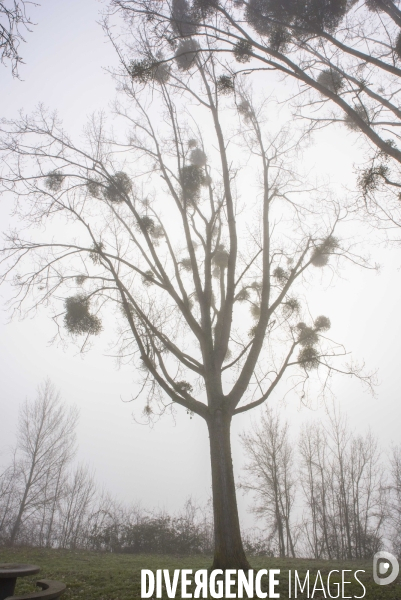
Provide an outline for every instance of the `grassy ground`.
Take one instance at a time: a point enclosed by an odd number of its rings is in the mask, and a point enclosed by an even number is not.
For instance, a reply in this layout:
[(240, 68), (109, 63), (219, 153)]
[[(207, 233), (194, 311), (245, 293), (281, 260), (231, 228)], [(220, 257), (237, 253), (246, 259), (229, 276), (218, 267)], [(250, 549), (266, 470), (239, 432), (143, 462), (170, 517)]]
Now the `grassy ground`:
[[(140, 598), (140, 569), (190, 569), (194, 570), (208, 568), (212, 560), (207, 557), (184, 557), (149, 555), (104, 554), (91, 552), (36, 549), (8, 549), (0, 548), (0, 562), (17, 562), (35, 564), (41, 567), (41, 573), (33, 578), (19, 578), (15, 594), (22, 594), (35, 590), (34, 582), (40, 578), (59, 580), (65, 582), (68, 588), (64, 600), (134, 600)], [(297, 559), (293, 560), (285, 560), (258, 557), (249, 559), (254, 569), (282, 569), (279, 577), (280, 585), (276, 591), (280, 591), (280, 598), (288, 599), (288, 569), (297, 570), (302, 577), (309, 568), (312, 583), (310, 593), (312, 598), (312, 590), (317, 571), (320, 570), (324, 583), (330, 570), (350, 569), (354, 571), (361, 569), (367, 571), (358, 575), (367, 589), (365, 597), (369, 600), (387, 599), (392, 600), (401, 600), (401, 576), (392, 584), (385, 586), (379, 586), (374, 583), (372, 575), (372, 565), (370, 561), (350, 561), (345, 563)], [(351, 597), (362, 596), (363, 590), (359, 584), (346, 586), (346, 596)], [(316, 591), (313, 597), (317, 600), (325, 598), (323, 591)], [(334, 598), (337, 592), (334, 587), (330, 592)], [(347, 573), (347, 579), (352, 579), (352, 573)], [(298, 598), (308, 597), (298, 593)], [(333, 583), (337, 580), (332, 578)], [(178, 594), (177, 599), (182, 597)]]

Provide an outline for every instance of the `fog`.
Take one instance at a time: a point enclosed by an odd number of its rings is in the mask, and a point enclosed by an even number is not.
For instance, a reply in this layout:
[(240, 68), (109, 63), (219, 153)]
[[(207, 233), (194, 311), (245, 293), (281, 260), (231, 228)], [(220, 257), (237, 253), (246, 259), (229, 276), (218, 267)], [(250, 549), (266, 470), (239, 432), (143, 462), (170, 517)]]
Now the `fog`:
[[(125, 502), (139, 502), (145, 507), (160, 507), (172, 511), (179, 509), (189, 495), (203, 504), (210, 497), (211, 489), (207, 432), (204, 423), (197, 417), (190, 419), (185, 410), (178, 407), (174, 418), (166, 416), (151, 428), (140, 423), (141, 403), (131, 401), (137, 392), (136, 376), (128, 366), (118, 368), (110, 350), (111, 332), (105, 331), (95, 341), (91, 350), (82, 356), (74, 345), (49, 344), (55, 333), (55, 325), (43, 307), (33, 318), (9, 321), (10, 315), (5, 309), (1, 312), (0, 357), (0, 462), (6, 463), (9, 449), (14, 444), (19, 405), (27, 398), (34, 398), (36, 386), (49, 376), (67, 403), (75, 403), (80, 410), (78, 459), (90, 465), (100, 485)], [(339, 277), (334, 274), (330, 284), (327, 278), (310, 303), (314, 314), (328, 314), (332, 323), (331, 337), (343, 344), (357, 362), (365, 361), (367, 370), (378, 372), (375, 398), (357, 380), (339, 376), (333, 382), (333, 395), (355, 429), (365, 431), (370, 427), (385, 450), (391, 442), (399, 443), (400, 403), (400, 276), (401, 254), (399, 248), (379, 245), (379, 236), (372, 233), (367, 244), (360, 250), (382, 266), (378, 272), (351, 265), (344, 267)], [(107, 111), (116, 94), (115, 85), (106, 69), (118, 62), (98, 23), (103, 5), (93, 0), (78, 1), (44, 0), (41, 7), (30, 9), (35, 26), (22, 50), (26, 64), (20, 67), (21, 80), (13, 79), (8, 69), (0, 68), (0, 117), (14, 118), (19, 109), (30, 113), (40, 101), (52, 110), (56, 108), (68, 131), (78, 135), (90, 114), (95, 111)], [(331, 183), (336, 194), (347, 194), (354, 180), (354, 164), (360, 156), (358, 136), (339, 126), (319, 131), (303, 159), (308, 169)], [(272, 406), (279, 405), (292, 424), (294, 444), (300, 422), (324, 416), (325, 404), (316, 398), (309, 407), (303, 406), (295, 394), (286, 394), (287, 388), (285, 380), (269, 401)], [(244, 459), (238, 436), (257, 416), (258, 409), (234, 419), (232, 437), (234, 466), (239, 479)], [(15, 225), (10, 198), (3, 197), (0, 202), (1, 230)], [(244, 525), (249, 526), (255, 523), (248, 511), (250, 500), (239, 494), (240, 514)], [(3, 308), (12, 293), (6, 285), (0, 291)], [(265, 87), (256, 85), (257, 92), (270, 91), (267, 75)]]

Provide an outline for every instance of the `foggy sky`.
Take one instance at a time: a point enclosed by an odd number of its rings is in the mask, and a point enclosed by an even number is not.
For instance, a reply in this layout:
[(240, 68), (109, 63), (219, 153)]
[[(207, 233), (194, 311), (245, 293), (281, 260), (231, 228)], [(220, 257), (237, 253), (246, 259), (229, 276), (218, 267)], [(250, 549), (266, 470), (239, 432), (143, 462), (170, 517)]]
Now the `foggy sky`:
[[(77, 404), (80, 410), (80, 422), (78, 431), (79, 459), (92, 467), (100, 484), (124, 501), (141, 502), (144, 507), (163, 507), (169, 510), (180, 509), (188, 495), (204, 503), (211, 494), (207, 431), (204, 422), (197, 418), (190, 419), (185, 410), (178, 407), (175, 421), (167, 416), (152, 428), (137, 424), (133, 416), (140, 417), (141, 403), (128, 402), (136, 394), (135, 375), (128, 366), (117, 370), (114, 359), (109, 357), (111, 334), (105, 331), (96, 339), (90, 352), (81, 357), (74, 346), (48, 345), (56, 330), (45, 308), (35, 318), (8, 323), (9, 316), (3, 309), (0, 321), (0, 464), (6, 462), (8, 449), (14, 442), (19, 405), (27, 398), (34, 398), (37, 384), (49, 376), (66, 402)], [(343, 269), (342, 274), (315, 294), (310, 304), (315, 316), (321, 314), (328, 315), (332, 323), (331, 337), (345, 345), (356, 362), (365, 361), (368, 371), (378, 369), (379, 384), (375, 398), (366, 392), (358, 381), (341, 378), (332, 385), (341, 409), (348, 414), (351, 425), (363, 433), (370, 427), (384, 448), (400, 441), (400, 363), (401, 349), (400, 280), (401, 248), (385, 248), (377, 244), (378, 237), (372, 236), (369, 245), (364, 248), (381, 267), (380, 273), (349, 266)], [(15, 118), (19, 109), (30, 113), (40, 101), (51, 109), (57, 109), (69, 132), (78, 134), (93, 111), (106, 110), (116, 94), (114, 84), (105, 68), (117, 63), (113, 50), (107, 42), (98, 21), (102, 4), (93, 0), (43, 0), (41, 8), (31, 9), (32, 20), (38, 23), (21, 49), (26, 64), (20, 67), (21, 81), (12, 78), (10, 69), (0, 68), (0, 117)], [(317, 133), (313, 146), (304, 153), (305, 164), (321, 177), (331, 180), (337, 195), (349, 193), (345, 187), (352, 185), (355, 162), (360, 153), (357, 135), (339, 126)], [(315, 402), (311, 409), (302, 407), (294, 394), (283, 399), (286, 386), (284, 381), (270, 401), (273, 406), (280, 404), (284, 413), (291, 421), (294, 441), (301, 422), (324, 415), (324, 407)], [(244, 460), (237, 434), (248, 427), (251, 419), (257, 420), (257, 411), (235, 418), (232, 434), (234, 466), (238, 477)], [(16, 223), (10, 215), (12, 203), (3, 197), (0, 201), (1, 231)], [(250, 502), (239, 494), (240, 514), (246, 526), (253, 522), (246, 509)], [(254, 86), (259, 93), (271, 92), (272, 83), (268, 75)], [(10, 288), (0, 288), (2, 307), (10, 295)]]

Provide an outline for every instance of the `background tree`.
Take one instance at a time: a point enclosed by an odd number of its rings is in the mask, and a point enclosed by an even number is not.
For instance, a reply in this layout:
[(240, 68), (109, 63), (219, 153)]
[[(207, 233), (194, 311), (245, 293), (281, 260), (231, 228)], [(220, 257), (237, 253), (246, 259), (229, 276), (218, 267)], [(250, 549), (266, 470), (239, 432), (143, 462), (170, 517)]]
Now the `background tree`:
[(0, 475), (0, 542), (5, 543), (8, 539), (9, 534), (15, 517), (15, 508), (17, 496), (16, 489), (16, 484), (18, 473), (15, 452), (13, 454), (11, 464), (6, 467)]
[(251, 432), (242, 435), (242, 440), (248, 460), (245, 468), (246, 478), (240, 487), (246, 491), (253, 493), (255, 501), (253, 512), (264, 517), (271, 531), (270, 539), (275, 539), (280, 557), (290, 556), (295, 558), (295, 528), (292, 522), (295, 496), (294, 456), (290, 441), (288, 422), (282, 422), (278, 413), (266, 406), (258, 423)]
[(394, 548), (398, 556), (401, 556), (401, 448), (398, 446), (394, 446), (391, 451), (390, 459), (391, 463), (391, 476), (390, 499), (390, 511), (392, 528), (392, 532), (391, 536)]
[(381, 548), (384, 526), (388, 516), (387, 496), (383, 465), (379, 464), (380, 454), (376, 440), (369, 431), (366, 435), (355, 435), (349, 428), (343, 415), (337, 409), (329, 413), (328, 424), (317, 423), (309, 424), (302, 429), (300, 440), (301, 483), (307, 506), (304, 528), (305, 538), (311, 554), (316, 558), (343, 559), (370, 558)]
[(38, 390), (37, 399), (32, 403), (26, 402), (23, 406), (19, 417), (18, 436), (13, 486), (14, 492), (17, 496), (15, 515), (9, 538), (10, 546), (17, 541), (25, 521), (35, 520), (40, 530), (39, 539), (50, 536), (53, 522), (54, 508), (64, 490), (63, 488), (65, 469), (75, 453), (75, 431), (78, 414), (75, 408), (68, 409), (61, 401), (60, 397), (48, 379)]
[(27, 5), (38, 6), (32, 2), (24, 0), (0, 0), (0, 59), (3, 64), (10, 62), (13, 75), (18, 77), (18, 66), (23, 62), (19, 52), (20, 43), (25, 41), (21, 30), (30, 31), (30, 28), (33, 24), (26, 12)]
[(309, 423), (302, 429), (299, 442), (299, 447), (301, 474), (300, 481), (307, 508), (307, 515), (303, 523), (303, 531), (308, 552), (315, 558), (321, 558), (326, 555), (330, 561), (333, 557), (333, 545), (331, 539), (332, 531), (330, 521), (330, 490), (332, 474), (326, 437), (322, 427), (315, 423)]
[[(150, 419), (178, 405), (203, 418), (209, 431), (211, 460), (215, 539), (214, 568), (248, 568), (240, 533), (230, 443), (231, 418), (260, 405), (273, 393), (285, 374), (293, 377), (292, 386), (299, 389), (305, 401), (313, 370), (319, 368), (328, 376), (333, 373), (332, 360), (346, 352), (324, 335), (331, 326), (327, 316), (311, 317), (297, 295), (313, 274), (341, 256), (351, 256), (346, 244), (341, 244), (334, 232), (346, 216), (323, 192), (319, 194), (299, 177), (290, 162), (302, 141), (292, 142), (284, 131), (265, 132), (263, 110), (255, 108), (245, 88), (227, 78), (211, 52), (200, 52), (192, 41), (190, 54), (186, 40), (183, 52), (178, 48), (174, 66), (122, 57), (120, 83), (127, 99), (115, 109), (128, 128), (127, 138), (119, 141), (108, 136), (103, 117), (93, 118), (86, 129), (86, 145), (77, 146), (63, 130), (56, 116), (40, 108), (35, 116), (3, 124), (2, 155), (11, 168), (3, 177), (4, 188), (24, 199), (22, 221), (46, 227), (29, 239), (18, 233), (9, 234), (3, 253), (6, 267), (3, 277), (14, 276), (16, 310), (37, 308), (53, 299), (60, 335), (84, 336), (83, 348), (102, 328), (101, 314), (112, 314), (117, 327), (121, 360), (129, 361), (143, 376), (141, 388), (146, 398), (144, 417)], [(357, 368), (336, 366), (343, 373), (361, 374)], [(49, 230), (53, 231), (62, 224), (57, 240)]]
[(60, 524), (59, 541), (60, 546), (64, 548), (76, 548), (83, 547), (89, 535), (88, 527), (91, 520), (90, 516), (94, 513), (95, 497), (97, 492), (94, 477), (87, 467), (80, 465), (71, 473), (62, 499), (60, 505), (60, 511), (59, 520)]

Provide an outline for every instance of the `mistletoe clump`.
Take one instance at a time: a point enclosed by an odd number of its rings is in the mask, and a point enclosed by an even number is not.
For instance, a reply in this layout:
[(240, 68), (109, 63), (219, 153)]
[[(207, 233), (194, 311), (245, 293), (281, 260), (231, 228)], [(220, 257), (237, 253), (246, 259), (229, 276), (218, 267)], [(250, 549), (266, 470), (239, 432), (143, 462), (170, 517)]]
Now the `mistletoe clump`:
[(270, 27), (269, 32), (269, 45), (271, 49), (280, 52), (284, 52), (287, 50), (288, 46), (291, 41), (291, 35), (289, 31), (284, 27), (280, 25), (275, 24), (274, 26)]
[(235, 88), (233, 78), (227, 75), (222, 75), (218, 77), (217, 82), (217, 92), (223, 95), (228, 95), (234, 92)]
[(101, 255), (104, 249), (104, 245), (103, 242), (97, 242), (99, 243), (94, 243), (92, 247), (92, 250), (89, 255), (91, 259), (94, 264), (100, 264), (102, 256)]
[(127, 319), (131, 317), (135, 314), (135, 310), (133, 305), (131, 303), (127, 302), (122, 304), (120, 308), (122, 313)]
[(397, 36), (394, 48), (395, 53), (399, 59), (400, 58), (401, 58), (401, 31)]
[[(357, 114), (366, 124), (370, 125), (370, 119), (369, 114), (366, 108), (361, 105), (352, 107)], [(359, 126), (353, 119), (353, 117), (347, 114), (345, 117), (344, 122), (347, 128), (352, 131), (359, 131)]]
[(244, 117), (245, 121), (247, 121), (252, 117), (253, 113), (252, 107), (250, 103), (245, 99), (243, 98), (237, 105), (238, 112)]
[(102, 186), (101, 186), (100, 182), (99, 182), (95, 180), (88, 180), (86, 184), (87, 190), (90, 196), (94, 197), (95, 198), (99, 198), (101, 193)]
[(201, 167), (205, 166), (207, 161), (207, 157), (205, 153), (202, 149), (196, 147), (191, 151), (190, 156), (190, 161), (192, 165), (196, 165), (197, 167)]
[(304, 0), (300, 1), (288, 0), (250, 0), (247, 4), (246, 17), (249, 24), (261, 35), (269, 34), (272, 27), (279, 26), (286, 29), (287, 35), (291, 32), (296, 36), (301, 36), (307, 34), (318, 34), (324, 32), (332, 32), (337, 28), (349, 8), (347, 0)]
[(177, 391), (182, 394), (189, 394), (193, 391), (193, 387), (192, 386), (189, 382), (185, 381), (178, 381), (176, 382), (175, 382), (174, 386)]
[(139, 60), (133, 60), (129, 63), (128, 70), (131, 77), (135, 82), (146, 84), (150, 81), (155, 81), (161, 84), (167, 83), (170, 77), (170, 70), (169, 65), (163, 62), (163, 58), (160, 54), (157, 59), (152, 60), (147, 58)]
[(311, 264), (316, 267), (322, 267), (328, 264), (329, 256), (334, 253), (334, 250), (338, 248), (339, 244), (338, 240), (333, 236), (329, 236), (324, 240), (320, 244), (316, 246), (312, 254), (311, 260)]
[(108, 185), (103, 189), (103, 194), (105, 198), (111, 202), (116, 203), (122, 203), (132, 190), (132, 184), (131, 180), (127, 174), (123, 172), (117, 172), (116, 174), (110, 177)]
[(180, 180), (184, 198), (186, 200), (190, 200), (194, 202), (198, 199), (200, 188), (204, 183), (204, 174), (201, 166), (193, 164), (184, 166), (181, 170)]
[(76, 275), (75, 281), (78, 286), (82, 286), (84, 283), (88, 278), (86, 275), (78, 275), (77, 277)]
[(153, 410), (151, 406), (148, 404), (146, 404), (143, 409), (143, 413), (145, 417), (149, 417), (153, 414)]
[(147, 270), (144, 274), (143, 278), (142, 279), (144, 285), (146, 286), (150, 286), (154, 284), (154, 275), (152, 271), (151, 270)]
[(319, 75), (317, 78), (317, 82), (336, 94), (338, 94), (344, 86), (344, 79), (342, 75), (337, 71), (331, 70), (330, 68), (319, 73)]
[(248, 335), (251, 338), (255, 337), (257, 330), (258, 325), (255, 325), (249, 330)]
[(138, 218), (138, 226), (141, 231), (145, 232), (145, 230), (148, 234), (152, 234), (154, 230), (155, 226), (154, 220), (150, 217), (146, 215)]
[(216, 250), (212, 260), (215, 265), (221, 270), (227, 268), (228, 264), (229, 255), (227, 251), (225, 250), (224, 245), (219, 245)]
[(284, 284), (288, 279), (288, 273), (281, 267), (276, 267), (273, 272), (273, 275), (277, 280), (280, 284)]
[(306, 370), (311, 370), (317, 368), (319, 365), (319, 354), (315, 347), (319, 339), (317, 332), (330, 328), (330, 322), (328, 318), (320, 315), (315, 321), (314, 328), (309, 327), (304, 323), (299, 323), (296, 328), (298, 331), (298, 342), (302, 348), (298, 355), (298, 363)]
[(283, 308), (285, 315), (290, 315), (296, 312), (300, 312), (300, 303), (298, 299), (294, 297), (288, 297), (283, 304)]
[(242, 288), (237, 294), (235, 298), (236, 301), (240, 302), (244, 302), (248, 300), (249, 298), (249, 292), (247, 288)]
[(210, 18), (210, 17), (216, 9), (218, 5), (218, 0), (193, 0), (192, 14), (193, 14), (195, 19), (198, 20), (202, 19), (203, 20)]
[(189, 257), (187, 258), (182, 259), (180, 264), (185, 271), (192, 271), (192, 263), (190, 258)]
[(358, 179), (358, 185), (365, 197), (368, 193), (374, 192), (379, 186), (383, 179), (387, 178), (389, 172), (389, 168), (384, 164), (380, 164), (380, 165), (372, 167), (362, 171)]
[[(379, 12), (383, 11), (383, 4), (382, 0), (365, 0), (365, 5), (368, 9), (369, 11), (374, 12)], [(390, 0), (393, 1), (395, 0)]]
[(298, 361), (301, 366), (307, 371), (318, 368), (319, 364), (319, 353), (315, 348), (311, 346), (307, 346), (300, 351), (298, 355)]
[(165, 233), (163, 227), (160, 225), (158, 225), (154, 224), (154, 225), (151, 231), (150, 232), (151, 237), (152, 235), (153, 240), (157, 242), (158, 240), (162, 239), (165, 235)]
[(161, 52), (157, 52), (156, 58), (152, 63), (151, 69), (152, 73), (152, 79), (160, 84), (165, 84), (169, 79), (171, 74), (170, 71), (170, 66), (168, 62), (164, 62), (164, 57)]
[(188, 37), (195, 34), (197, 30), (196, 18), (191, 9), (191, 7), (187, 0), (172, 0), (171, 20), (172, 28), (175, 34), (176, 34), (180, 37)]
[(261, 308), (260, 306), (256, 304), (252, 304), (251, 309), (251, 314), (254, 319), (259, 319), (260, 317), (261, 312)]
[(146, 59), (133, 60), (129, 63), (128, 68), (129, 73), (134, 82), (146, 84), (152, 78), (152, 64), (150, 60)]
[(302, 322), (297, 325), (297, 329), (299, 333), (298, 338), (298, 342), (301, 346), (306, 347), (314, 346), (318, 341), (318, 336), (316, 332), (313, 328), (307, 326), (305, 323)]
[(61, 189), (65, 176), (59, 171), (54, 171), (49, 173), (48, 174), (46, 178), (45, 183), (45, 184), (48, 189), (53, 192), (59, 191)]
[(177, 65), (180, 70), (184, 71), (188, 71), (194, 64), (196, 59), (197, 51), (199, 49), (199, 45), (196, 40), (190, 39), (184, 39), (178, 46), (177, 50), (175, 54), (175, 60)]
[(89, 298), (83, 295), (71, 296), (65, 300), (65, 307), (66, 313), (64, 317), (64, 323), (66, 328), (70, 333), (75, 335), (84, 334), (95, 335), (99, 334), (102, 328), (100, 319), (97, 316), (90, 313), (90, 302)]
[(234, 45), (234, 56), (237, 62), (241, 63), (245, 63), (249, 62), (252, 56), (252, 45), (248, 40), (242, 39)]
[(329, 330), (331, 326), (331, 322), (329, 318), (325, 316), (321, 315), (322, 316), (317, 317), (314, 322), (315, 330), (320, 332), (321, 331), (327, 331)]

